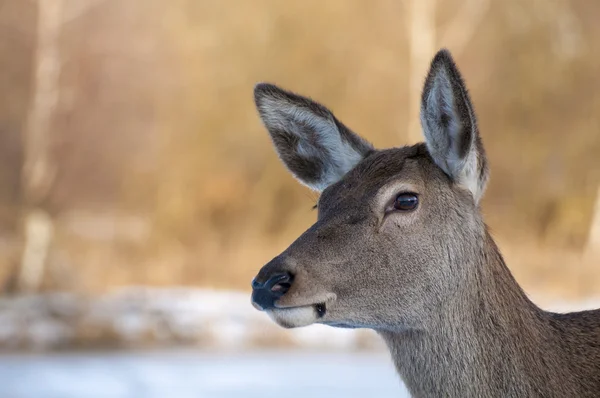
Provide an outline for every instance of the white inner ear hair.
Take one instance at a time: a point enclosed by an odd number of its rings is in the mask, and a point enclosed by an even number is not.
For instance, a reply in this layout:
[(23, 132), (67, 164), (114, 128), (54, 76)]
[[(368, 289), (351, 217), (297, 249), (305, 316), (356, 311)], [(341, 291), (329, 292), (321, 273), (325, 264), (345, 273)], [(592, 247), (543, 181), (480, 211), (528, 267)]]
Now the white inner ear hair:
[[(457, 184), (469, 190), (478, 204), (482, 191), (477, 150), (475, 143), (475, 134), (463, 131), (464, 127), (460, 116), (456, 111), (454, 106), (456, 100), (461, 100), (462, 98), (455, 99), (448, 73), (443, 69), (436, 71), (431, 89), (426, 98), (425, 109), (422, 109), (422, 120), (426, 135), (426, 144), (436, 163), (452, 177)], [(461, 134), (468, 134), (470, 139), (468, 156), (461, 158), (458, 146), (463, 138)]]
[(474, 198), (476, 204), (478, 204), (483, 192), (482, 180), (480, 179), (481, 170), (479, 170), (479, 163), (477, 151), (473, 141), (471, 143), (471, 147), (464, 163), (464, 165), (457, 179), (457, 183), (471, 192)]
[(311, 182), (310, 188), (320, 192), (330, 185), (338, 181), (349, 171), (361, 161), (362, 155), (347, 141), (343, 139), (332, 117), (324, 118), (304, 108), (289, 104), (284, 104), (274, 101), (265, 101), (264, 108), (268, 119), (268, 123), (277, 128), (282, 129), (300, 138), (297, 148), (297, 154), (305, 158), (318, 158), (323, 164), (323, 171), (318, 181)]

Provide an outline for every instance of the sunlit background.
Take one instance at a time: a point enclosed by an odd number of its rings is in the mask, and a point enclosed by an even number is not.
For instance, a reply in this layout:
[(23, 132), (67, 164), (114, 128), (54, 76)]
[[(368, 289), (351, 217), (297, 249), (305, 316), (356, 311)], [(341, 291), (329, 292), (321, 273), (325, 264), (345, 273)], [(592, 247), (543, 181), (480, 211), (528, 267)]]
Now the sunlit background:
[(482, 206), (488, 223), (518, 281), (538, 304), (555, 310), (588, 307), (600, 302), (600, 2), (581, 0), (380, 0), (376, 1), (63, 0), (0, 0), (0, 396), (9, 398), (150, 397), (279, 397), (283, 391), (289, 397), (398, 397), (406, 394), (376, 334), (314, 326), (290, 331), (278, 328), (250, 305), (249, 285), (259, 268), (288, 245), (315, 220), (316, 195), (299, 185), (280, 163), (254, 109), (251, 90), (258, 81), (269, 81), (324, 102), (344, 122), (379, 147), (399, 146), (421, 140), (418, 119), (419, 94), (430, 59), (441, 46), (450, 48), (471, 90), (493, 174)]

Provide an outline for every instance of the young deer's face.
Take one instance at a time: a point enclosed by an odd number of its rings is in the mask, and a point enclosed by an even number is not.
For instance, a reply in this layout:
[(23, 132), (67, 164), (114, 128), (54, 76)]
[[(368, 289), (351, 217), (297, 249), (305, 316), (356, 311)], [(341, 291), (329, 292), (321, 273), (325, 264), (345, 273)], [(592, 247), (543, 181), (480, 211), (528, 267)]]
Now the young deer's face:
[(449, 53), (443, 49), (435, 56), (423, 90), (421, 116), (426, 143), (408, 147), (377, 150), (338, 121), (328, 109), (310, 100), (268, 84), (258, 84), (255, 89), (255, 99), (261, 117), (284, 164), (300, 182), (321, 193), (318, 203), (318, 220), (287, 249), (263, 267), (253, 281), (252, 301), (255, 307), (268, 313), (275, 322), (285, 327), (296, 327), (319, 323), (342, 327), (364, 327), (377, 329), (420, 328), (435, 316), (451, 297), (468, 273), (468, 259), (473, 256), (485, 233), (478, 208), (488, 175), (484, 151), (478, 134), (474, 112), (462, 79)]

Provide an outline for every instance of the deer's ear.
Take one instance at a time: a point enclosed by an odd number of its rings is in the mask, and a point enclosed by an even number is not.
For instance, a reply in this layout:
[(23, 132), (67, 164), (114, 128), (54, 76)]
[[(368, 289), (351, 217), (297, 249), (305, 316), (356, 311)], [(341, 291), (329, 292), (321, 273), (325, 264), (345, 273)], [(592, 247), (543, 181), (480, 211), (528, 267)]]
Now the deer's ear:
[(479, 134), (475, 114), (464, 82), (448, 50), (443, 49), (436, 54), (431, 64), (430, 70), (426, 79), (422, 95), (421, 112), (421, 122), (425, 137), (428, 150), (436, 164), (457, 184), (467, 189), (472, 193), (475, 203), (479, 202), (484, 192), (489, 174), (485, 152)]
[(364, 158), (373, 148), (369, 143), (345, 127), (326, 107), (309, 99), (290, 92), (271, 84), (263, 83), (256, 85), (254, 91), (255, 102), (261, 118), (270, 135), (279, 157), (295, 177), (301, 182), (316, 191), (322, 191), (329, 185), (338, 181)]

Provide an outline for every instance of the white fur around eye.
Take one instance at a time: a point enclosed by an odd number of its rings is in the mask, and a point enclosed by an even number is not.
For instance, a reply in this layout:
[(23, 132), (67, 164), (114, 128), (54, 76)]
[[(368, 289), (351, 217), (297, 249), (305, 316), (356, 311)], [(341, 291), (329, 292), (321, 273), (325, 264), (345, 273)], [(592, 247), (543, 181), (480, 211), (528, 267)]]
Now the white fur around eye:
[(381, 212), (385, 212), (387, 206), (393, 203), (393, 202), (398, 195), (402, 193), (409, 193), (407, 192), (418, 194), (419, 192), (417, 186), (404, 181), (397, 181), (385, 185), (377, 192), (375, 202), (376, 211)]

